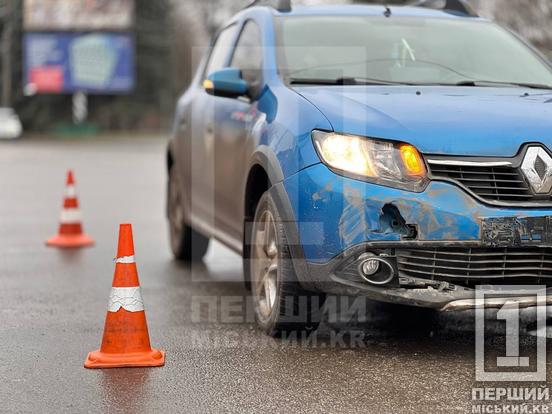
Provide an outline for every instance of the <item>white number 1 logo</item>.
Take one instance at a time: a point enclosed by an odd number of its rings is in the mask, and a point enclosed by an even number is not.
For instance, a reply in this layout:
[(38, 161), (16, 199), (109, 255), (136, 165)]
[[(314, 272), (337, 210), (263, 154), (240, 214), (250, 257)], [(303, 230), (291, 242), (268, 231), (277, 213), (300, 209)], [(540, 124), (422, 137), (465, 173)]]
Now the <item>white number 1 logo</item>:
[(497, 319), (504, 320), (506, 321), (506, 357), (497, 357), (497, 367), (529, 367), (529, 357), (519, 357), (519, 305), (517, 302), (507, 301), (497, 313)]
[[(546, 381), (546, 336), (540, 334), (537, 338), (537, 348), (535, 353), (536, 371), (530, 371), (530, 358), (526, 356), (520, 356), (520, 302), (525, 307), (536, 307), (537, 327), (539, 331), (546, 330), (547, 286), (503, 286), (477, 286), (475, 298), (476, 307), (475, 314), (476, 323), (475, 360), (476, 381), (487, 381), (494, 382), (507, 381), (511, 382), (520, 381)], [(485, 329), (486, 309), (495, 308), (500, 306), (497, 313), (490, 312), (486, 315), (506, 322), (505, 342), (506, 346), (505, 356), (496, 357), (496, 363), (488, 364), (488, 371), (485, 362)]]

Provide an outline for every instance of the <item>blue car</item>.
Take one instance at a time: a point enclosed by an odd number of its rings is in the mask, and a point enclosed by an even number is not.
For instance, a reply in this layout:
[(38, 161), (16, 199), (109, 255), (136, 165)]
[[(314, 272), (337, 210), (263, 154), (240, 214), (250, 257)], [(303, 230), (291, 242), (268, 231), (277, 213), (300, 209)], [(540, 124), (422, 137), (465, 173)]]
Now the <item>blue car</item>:
[[(258, 2), (237, 14), (217, 33), (191, 85), (178, 101), (173, 136), (168, 147), (168, 213), (172, 251), (178, 260), (201, 260), (214, 238), (243, 256), (245, 283), (251, 289), (258, 325), (270, 335), (316, 327), (326, 294), (362, 296), (378, 301), (450, 311), (475, 308), (477, 285), (552, 285), (552, 68), (545, 58), (515, 34), (477, 15), (463, 0), (420, 1), (416, 6), (361, 5), (294, 7), (288, 2)], [(484, 306), (500, 307), (507, 298), (495, 292)], [(526, 307), (536, 305), (536, 298), (522, 295), (511, 299)]]

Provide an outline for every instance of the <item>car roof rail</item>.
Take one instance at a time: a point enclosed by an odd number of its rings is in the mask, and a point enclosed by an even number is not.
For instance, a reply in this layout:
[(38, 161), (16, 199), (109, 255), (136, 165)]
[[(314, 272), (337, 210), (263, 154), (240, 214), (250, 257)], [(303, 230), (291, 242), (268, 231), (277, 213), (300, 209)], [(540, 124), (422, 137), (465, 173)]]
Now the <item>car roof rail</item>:
[(251, 7), (258, 6), (266, 6), (271, 7), (275, 9), (280, 12), (291, 12), (292, 10), (291, 0), (256, 0), (249, 4), (246, 9)]
[(479, 17), (479, 16), (473, 7), (465, 0), (417, 0), (407, 5), (418, 7), (422, 7), (440, 10), (454, 14), (460, 14), (465, 15), (471, 17)]

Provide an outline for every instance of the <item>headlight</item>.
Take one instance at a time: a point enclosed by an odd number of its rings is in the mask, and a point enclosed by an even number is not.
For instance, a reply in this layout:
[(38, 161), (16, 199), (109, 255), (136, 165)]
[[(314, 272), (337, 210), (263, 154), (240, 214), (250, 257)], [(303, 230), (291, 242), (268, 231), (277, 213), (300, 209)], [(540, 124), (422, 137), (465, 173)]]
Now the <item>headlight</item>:
[(409, 144), (386, 141), (357, 136), (319, 131), (313, 131), (313, 140), (318, 153), (323, 162), (338, 173), (388, 186), (419, 192), (423, 190), (427, 183), (427, 171), (423, 160), (416, 148)]

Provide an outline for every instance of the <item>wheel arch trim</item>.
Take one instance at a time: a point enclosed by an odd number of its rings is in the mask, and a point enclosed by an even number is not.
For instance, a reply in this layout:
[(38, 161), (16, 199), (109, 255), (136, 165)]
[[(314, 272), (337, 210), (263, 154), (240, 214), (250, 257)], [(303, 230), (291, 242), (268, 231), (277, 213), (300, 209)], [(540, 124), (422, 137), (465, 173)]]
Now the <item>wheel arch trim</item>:
[(256, 150), (251, 157), (249, 163), (248, 172), (256, 165), (262, 166), (267, 174), (272, 185), (280, 182), (284, 180), (284, 176), (283, 171), (277, 158), (271, 148), (265, 145), (259, 145)]

